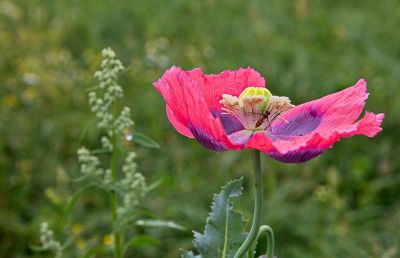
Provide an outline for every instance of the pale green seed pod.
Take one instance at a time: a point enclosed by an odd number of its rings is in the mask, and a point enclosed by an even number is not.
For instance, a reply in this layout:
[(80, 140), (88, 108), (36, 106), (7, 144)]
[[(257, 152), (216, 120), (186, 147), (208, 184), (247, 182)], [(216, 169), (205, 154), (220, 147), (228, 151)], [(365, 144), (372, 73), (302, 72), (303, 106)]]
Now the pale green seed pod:
[(262, 104), (262, 111), (264, 112), (270, 99), (272, 95), (268, 89), (260, 87), (248, 87), (239, 95), (239, 99), (241, 99), (245, 97), (250, 97), (261, 96), (265, 99), (264, 100)]

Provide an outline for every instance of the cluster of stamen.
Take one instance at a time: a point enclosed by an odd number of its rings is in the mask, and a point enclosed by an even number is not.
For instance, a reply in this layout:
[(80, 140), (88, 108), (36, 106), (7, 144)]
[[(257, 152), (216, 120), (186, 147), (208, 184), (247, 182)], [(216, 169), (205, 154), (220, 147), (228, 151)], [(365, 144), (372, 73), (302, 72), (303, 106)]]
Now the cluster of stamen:
[(241, 122), (245, 129), (254, 130), (268, 130), (275, 119), (281, 119), (280, 115), (295, 106), (290, 103), (291, 102), (288, 97), (274, 96), (265, 88), (248, 87), (241, 93), (239, 97), (227, 94), (223, 94), (219, 103), (225, 106), (221, 109), (227, 114), (229, 114), (235, 117)]

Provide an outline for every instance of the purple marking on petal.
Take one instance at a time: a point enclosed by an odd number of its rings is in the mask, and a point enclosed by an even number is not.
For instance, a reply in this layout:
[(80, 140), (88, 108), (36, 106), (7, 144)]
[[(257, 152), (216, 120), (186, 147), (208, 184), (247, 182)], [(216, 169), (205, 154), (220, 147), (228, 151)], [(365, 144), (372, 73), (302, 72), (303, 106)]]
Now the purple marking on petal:
[(314, 149), (309, 149), (307, 150), (294, 151), (284, 154), (277, 153), (267, 154), (271, 157), (276, 160), (287, 163), (302, 163), (307, 161), (321, 154), (324, 150)]
[(321, 123), (323, 115), (316, 109), (313, 107), (293, 117), (289, 117), (287, 122), (280, 120), (273, 124), (271, 129), (271, 133), (278, 138), (285, 138), (285, 136), (302, 136), (307, 134), (315, 130)]
[(216, 141), (208, 134), (201, 129), (200, 128), (196, 128), (191, 125), (189, 125), (189, 129), (198, 142), (206, 148), (213, 151), (224, 151), (228, 149), (222, 144)]
[(242, 131), (238, 131), (229, 135), (228, 136), (229, 140), (233, 143), (237, 145), (243, 145), (247, 143), (252, 135), (253, 135), (253, 131), (249, 130), (240, 130)]
[(215, 117), (219, 117), (222, 125), (226, 134), (231, 134), (238, 131), (243, 130), (245, 129), (239, 120), (231, 115), (227, 114), (224, 114), (219, 111), (212, 111), (213, 116)]

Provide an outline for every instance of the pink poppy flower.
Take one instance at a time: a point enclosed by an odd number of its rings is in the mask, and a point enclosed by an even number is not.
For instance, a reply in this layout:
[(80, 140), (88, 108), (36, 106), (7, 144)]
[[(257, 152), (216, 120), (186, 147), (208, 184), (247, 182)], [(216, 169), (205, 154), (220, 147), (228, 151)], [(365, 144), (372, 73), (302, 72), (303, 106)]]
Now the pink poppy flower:
[(207, 149), (215, 151), (250, 149), (257, 149), (277, 160), (288, 163), (295, 163), (304, 162), (318, 156), (342, 138), (359, 134), (372, 137), (382, 130), (380, 126), (385, 114), (375, 114), (367, 111), (360, 120), (356, 121), (362, 111), (368, 96), (366, 89), (366, 83), (362, 78), (354, 85), (343, 90), (297, 106), (292, 105), (288, 97), (273, 96), (265, 87), (265, 80), (258, 72), (251, 68), (223, 72), (217, 75), (212, 74), (206, 75), (198, 68), (186, 71), (174, 66), (168, 70), (162, 76), (154, 85), (164, 98), (166, 105), (166, 112), (169, 120), (178, 132), (190, 138), (194, 138)]

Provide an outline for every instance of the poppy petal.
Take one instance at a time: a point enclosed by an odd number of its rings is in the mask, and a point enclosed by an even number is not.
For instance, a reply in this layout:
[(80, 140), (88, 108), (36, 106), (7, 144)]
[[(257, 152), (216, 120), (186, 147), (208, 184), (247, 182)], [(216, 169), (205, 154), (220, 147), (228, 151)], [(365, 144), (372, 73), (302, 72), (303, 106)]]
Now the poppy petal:
[(178, 132), (185, 136), (189, 138), (194, 138), (193, 134), (191, 132), (187, 126), (181, 123), (177, 118), (172, 110), (169, 106), (170, 105), (166, 105), (166, 110), (167, 116), (169, 120), (173, 125)]
[[(358, 134), (373, 137), (383, 129), (380, 126), (384, 118), (384, 114), (375, 114), (368, 112), (366, 112), (365, 116), (355, 124), (338, 128), (329, 132), (320, 133), (316, 132), (296, 140), (297, 141), (279, 141), (279, 145), (273, 141), (265, 134), (260, 134), (254, 135), (246, 145), (246, 148), (254, 148), (259, 150), (279, 161), (287, 163), (301, 163), (309, 160), (323, 153), (327, 149), (332, 147), (334, 143), (338, 141), (342, 138), (350, 137)], [(290, 145), (293, 144), (300, 148), (291, 151)]]
[(307, 149), (308, 150), (304, 150), (289, 152), (285, 154), (275, 153), (267, 154), (271, 157), (276, 160), (287, 163), (302, 163), (307, 161), (321, 154), (322, 154), (323, 150)]
[(232, 143), (239, 144), (237, 145), (242, 145), (248, 142), (251, 136), (253, 135), (253, 131), (251, 130), (243, 130), (232, 133), (228, 137)]
[(259, 73), (252, 68), (248, 67), (249, 68), (240, 68), (237, 70), (227, 70), (217, 74), (204, 74), (202, 70), (198, 68), (185, 72), (189, 76), (191, 80), (195, 81), (206, 101), (208, 108), (213, 111), (217, 111), (221, 109), (222, 105), (218, 102), (221, 100), (222, 94), (227, 94), (235, 96), (239, 96), (241, 92), (249, 86), (258, 87), (265, 87), (265, 80)]
[(282, 119), (274, 123), (271, 128), (271, 132), (267, 134), (259, 134), (256, 139), (252, 139), (246, 144), (246, 148), (255, 148), (269, 155), (273, 158), (284, 162), (291, 163), (303, 162), (315, 157), (344, 137), (348, 137), (359, 134), (372, 137), (382, 130), (380, 126), (384, 118), (384, 114), (374, 114), (367, 111), (364, 117), (357, 122), (355, 121), (363, 109), (368, 94), (366, 92), (366, 84), (364, 80), (359, 80), (357, 84), (337, 93), (331, 94), (320, 99), (305, 103), (294, 108), (282, 115)]
[(163, 97), (168, 107), (167, 112), (169, 120), (178, 131), (184, 135), (191, 138), (193, 137), (206, 148), (215, 151), (221, 151), (229, 149), (239, 150), (241, 146), (234, 145), (229, 140), (225, 132), (219, 117), (215, 117), (209, 109), (200, 89), (198, 80), (191, 78), (188, 73), (177, 67), (173, 67), (167, 71), (154, 85), (159, 91)]
[(330, 128), (335, 128), (341, 125), (352, 124), (360, 115), (365, 105), (365, 101), (369, 95), (366, 91), (366, 84), (365, 80), (361, 79), (355, 85), (336, 93), (330, 94), (319, 99), (304, 103), (293, 108), (288, 111), (281, 116), (281, 119), (276, 120), (271, 127), (272, 132), (276, 135), (297, 136), (302, 136), (307, 134), (316, 130), (322, 130)]
[[(354, 123), (365, 105), (365, 101), (368, 96), (366, 89), (366, 83), (362, 78), (353, 86), (336, 93), (328, 95), (322, 98), (302, 104), (294, 108), (283, 114), (281, 120), (273, 124), (272, 128), (272, 132), (278, 138), (272, 143), (279, 152), (284, 154), (287, 152), (297, 150), (305, 146), (313, 138), (316, 132), (324, 138), (329, 138), (334, 132), (346, 129), (358, 127)], [(282, 134), (275, 134), (279, 132)]]
[(220, 112), (213, 112), (213, 114), (215, 117), (219, 117), (223, 127), (227, 135), (228, 134), (229, 135), (238, 131), (243, 130), (245, 129), (240, 121), (235, 117), (229, 114), (225, 114)]

